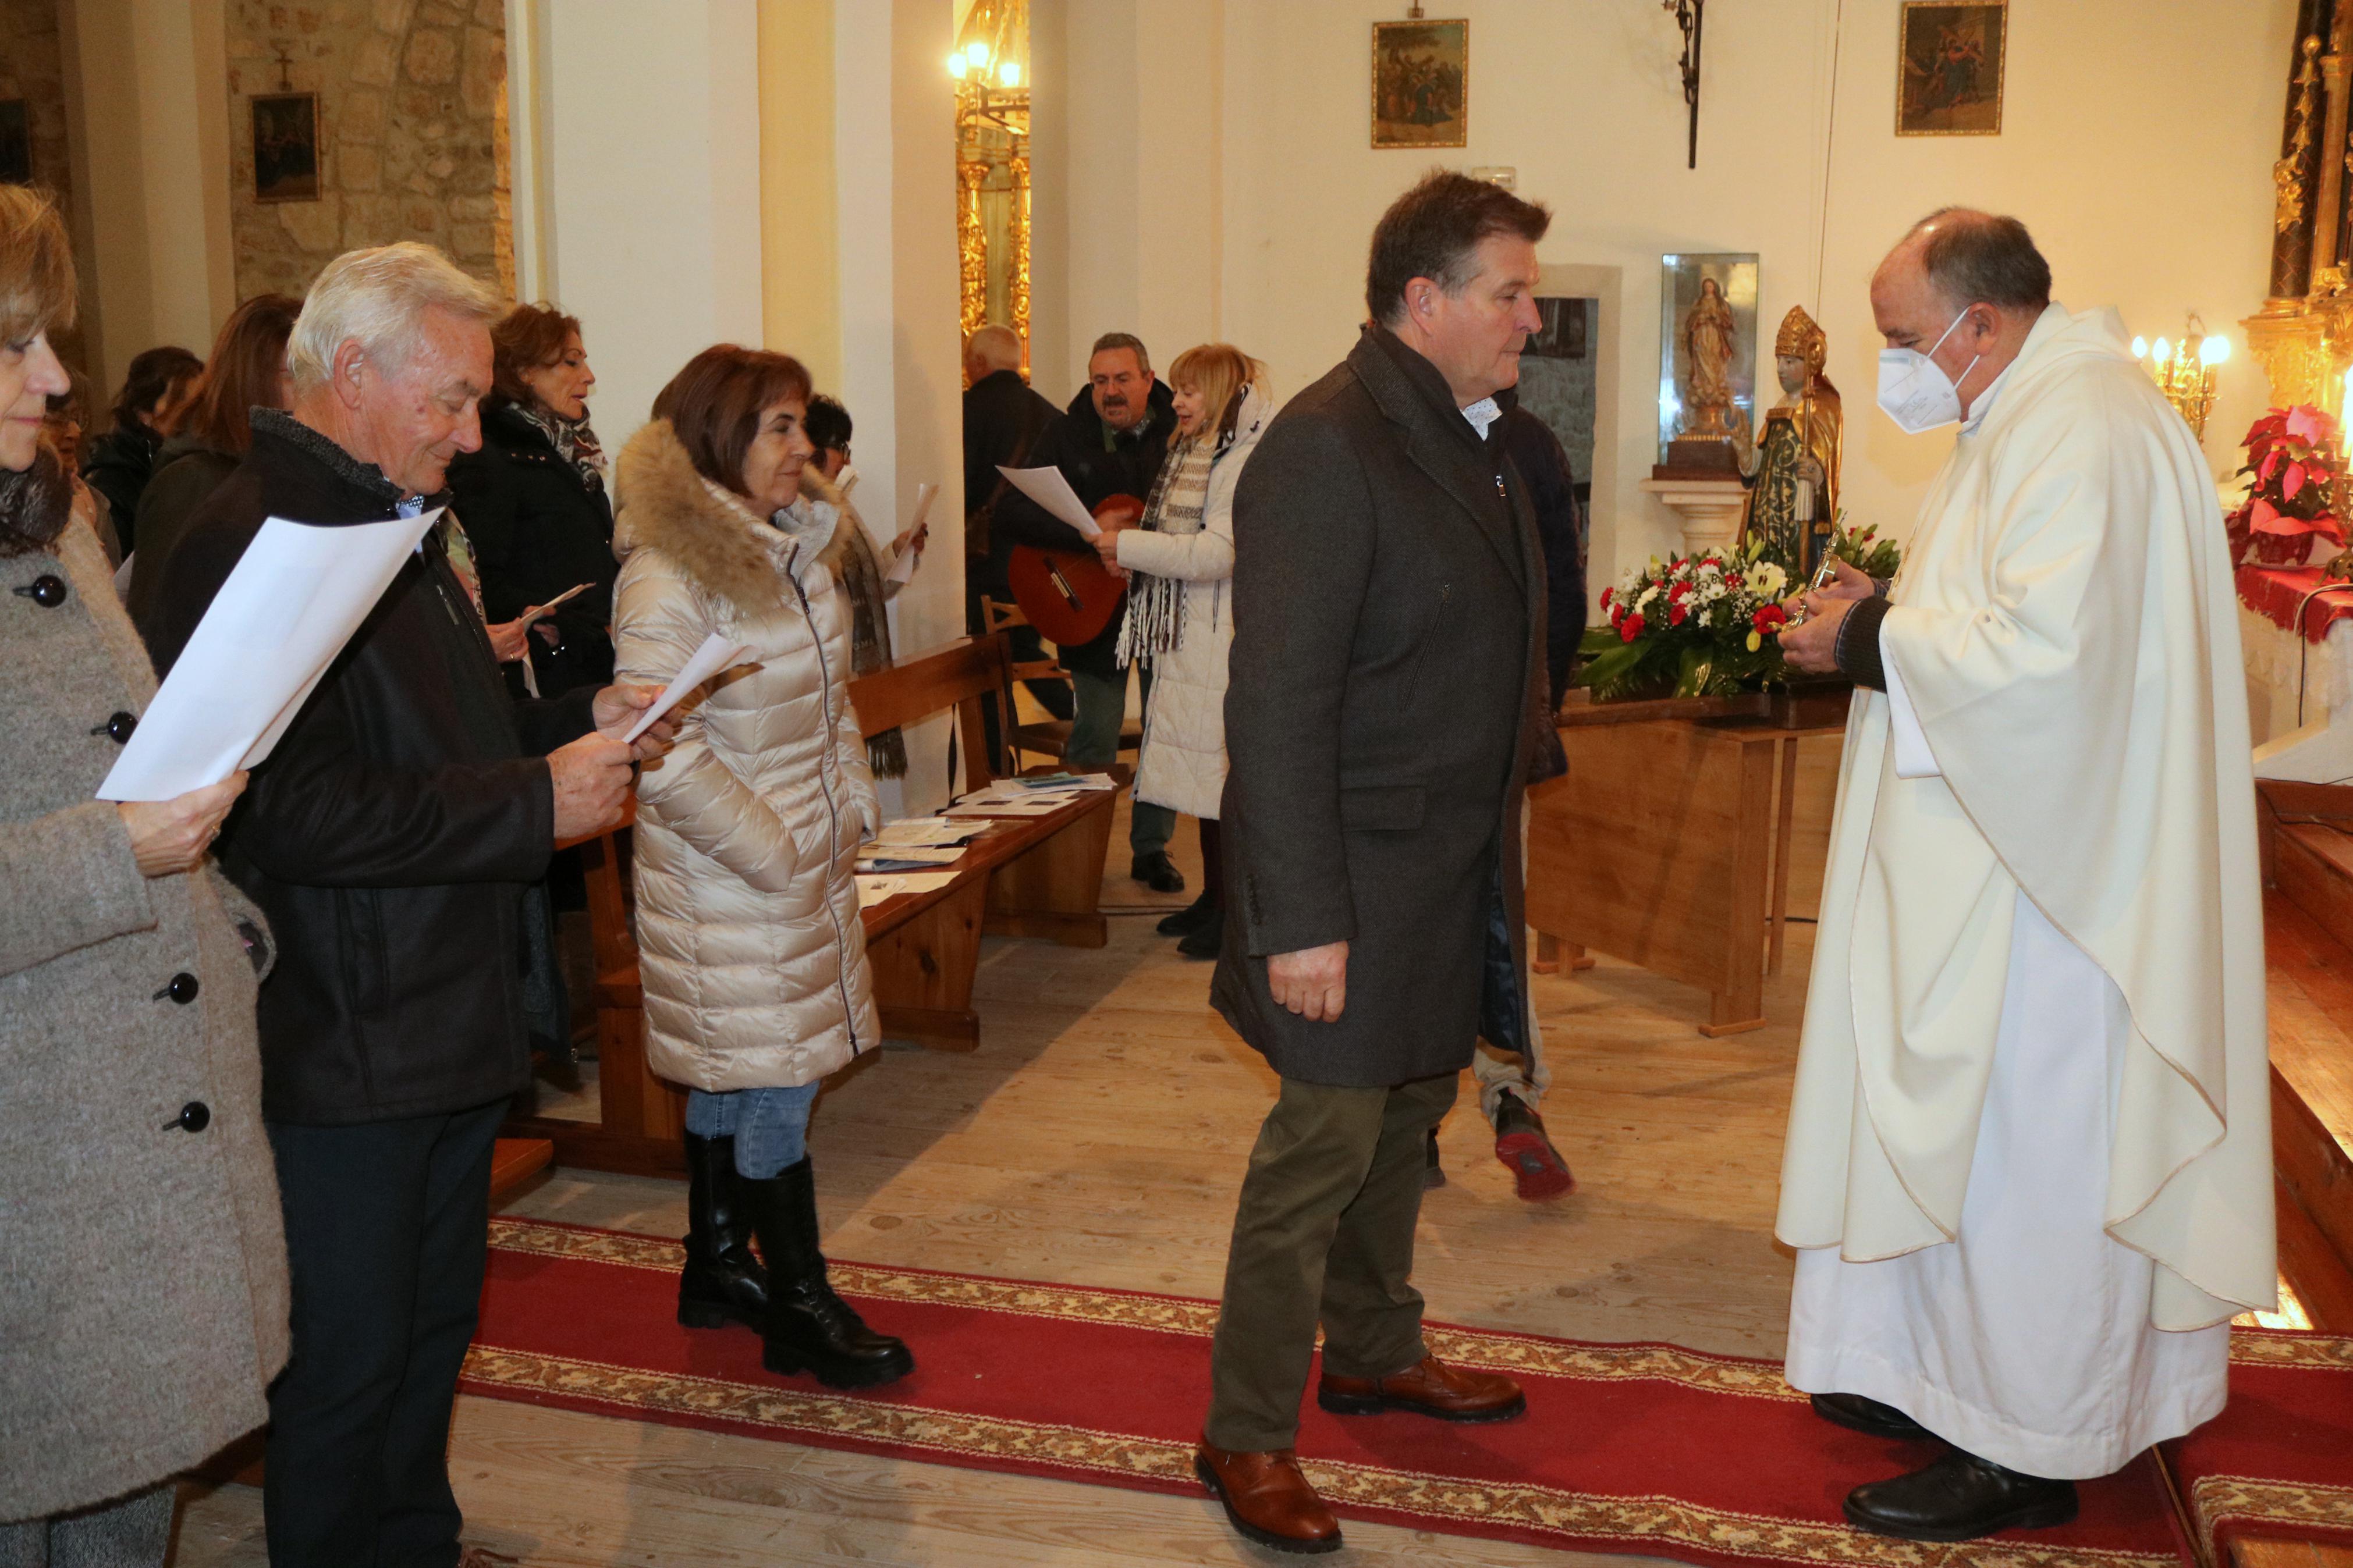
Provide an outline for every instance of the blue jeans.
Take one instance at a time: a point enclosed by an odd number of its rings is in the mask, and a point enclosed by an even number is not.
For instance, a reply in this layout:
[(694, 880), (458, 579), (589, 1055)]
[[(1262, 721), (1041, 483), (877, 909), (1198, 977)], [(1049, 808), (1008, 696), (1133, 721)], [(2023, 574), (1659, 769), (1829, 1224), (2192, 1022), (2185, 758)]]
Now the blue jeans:
[(805, 1085), (785, 1088), (763, 1088), (715, 1093), (690, 1089), (685, 1122), (687, 1131), (704, 1138), (732, 1137), (734, 1141), (734, 1162), (738, 1174), (752, 1181), (770, 1179), (807, 1157), (806, 1130), (821, 1082), (814, 1081)]

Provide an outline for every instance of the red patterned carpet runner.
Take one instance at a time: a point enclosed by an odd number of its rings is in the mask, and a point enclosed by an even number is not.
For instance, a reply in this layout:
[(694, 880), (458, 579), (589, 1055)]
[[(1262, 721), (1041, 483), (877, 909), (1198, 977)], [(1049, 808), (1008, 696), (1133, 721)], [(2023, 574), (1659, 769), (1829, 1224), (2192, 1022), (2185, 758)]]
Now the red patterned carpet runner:
[[(900, 1385), (853, 1396), (762, 1371), (758, 1338), (748, 1330), (686, 1331), (674, 1323), (677, 1242), (503, 1216), (496, 1219), (481, 1325), (462, 1386), (478, 1395), (983, 1469), (1201, 1497), (1189, 1460), (1206, 1396), (1213, 1301), (837, 1263), (833, 1279), (876, 1326), (911, 1342), (920, 1371)], [(1852, 1434), (1817, 1419), (1772, 1363), (1652, 1344), (1594, 1344), (1432, 1326), (1429, 1338), (1441, 1358), (1513, 1374), (1527, 1388), (1530, 1415), (1510, 1425), (1457, 1427), (1398, 1414), (1343, 1420), (1307, 1405), (1299, 1444), (1309, 1477), (1344, 1517), (1567, 1549), (1644, 1553), (1728, 1568), (1803, 1563), (1896, 1568), (2172, 1568), (2189, 1561), (2160, 1476), (2146, 1457), (2118, 1477), (2085, 1485), (2076, 1525), (1956, 1546), (1923, 1546), (1852, 1531), (1838, 1512), (1846, 1488), (1922, 1463), (1926, 1450)], [(2353, 1526), (2353, 1491), (2324, 1479), (2353, 1479), (2353, 1341), (2258, 1333), (2242, 1336), (2234, 1373), (2256, 1377), (2225, 1417), (2189, 1441), (2201, 1468), (2185, 1477), (2202, 1515), (2246, 1523), (2281, 1514)], [(2304, 1425), (2241, 1436), (2223, 1428), (2263, 1427), (2286, 1411)], [(2324, 1431), (2328, 1453), (2305, 1453)]]

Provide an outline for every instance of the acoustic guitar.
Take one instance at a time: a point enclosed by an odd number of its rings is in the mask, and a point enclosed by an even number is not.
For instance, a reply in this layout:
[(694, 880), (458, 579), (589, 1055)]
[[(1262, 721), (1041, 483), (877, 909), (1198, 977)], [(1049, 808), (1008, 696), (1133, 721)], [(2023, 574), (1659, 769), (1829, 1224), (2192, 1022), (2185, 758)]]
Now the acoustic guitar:
[[(1109, 626), (1124, 605), (1127, 585), (1111, 574), (1095, 551), (1060, 552), (1018, 544), (1011, 552), (1008, 569), (1009, 591), (1028, 619), (1045, 639), (1065, 648), (1091, 642)], [(1132, 524), (1143, 516), (1143, 503), (1131, 495), (1113, 495), (1093, 508), (1093, 516)]]

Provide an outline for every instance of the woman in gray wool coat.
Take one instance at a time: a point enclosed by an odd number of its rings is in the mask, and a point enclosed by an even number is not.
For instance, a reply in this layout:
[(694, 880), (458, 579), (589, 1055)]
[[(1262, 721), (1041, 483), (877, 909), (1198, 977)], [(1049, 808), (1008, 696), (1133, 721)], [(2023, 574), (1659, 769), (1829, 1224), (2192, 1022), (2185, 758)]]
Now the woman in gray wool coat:
[(76, 289), (68, 237), (52, 206), (26, 189), (0, 184), (0, 669), (8, 720), (0, 731), (0, 1568), (124, 1568), (164, 1563), (174, 1514), (173, 1478), (265, 1420), (265, 1390), (288, 1353), (288, 1290), (278, 1193), (260, 1118), (254, 998), (270, 949), (259, 917), (205, 859), (212, 837), (246, 782), (244, 774), (167, 802), (118, 805), (92, 796), (155, 690), (144, 649), (114, 595), (87, 495), (39, 441), (44, 399), (68, 384), (47, 332), (70, 322)]

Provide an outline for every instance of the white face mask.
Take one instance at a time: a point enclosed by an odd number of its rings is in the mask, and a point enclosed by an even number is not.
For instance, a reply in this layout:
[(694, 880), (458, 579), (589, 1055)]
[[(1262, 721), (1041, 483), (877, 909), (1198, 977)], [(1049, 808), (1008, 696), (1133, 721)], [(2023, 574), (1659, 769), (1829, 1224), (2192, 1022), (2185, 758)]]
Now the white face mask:
[[(1968, 313), (1965, 307), (1929, 352), (1893, 346), (1881, 351), (1877, 394), (1877, 405), (1907, 434), (1920, 434), (1959, 421), (1963, 415), (1957, 386), (1930, 357)], [(1980, 360), (1974, 357), (1960, 378), (1964, 383)]]

